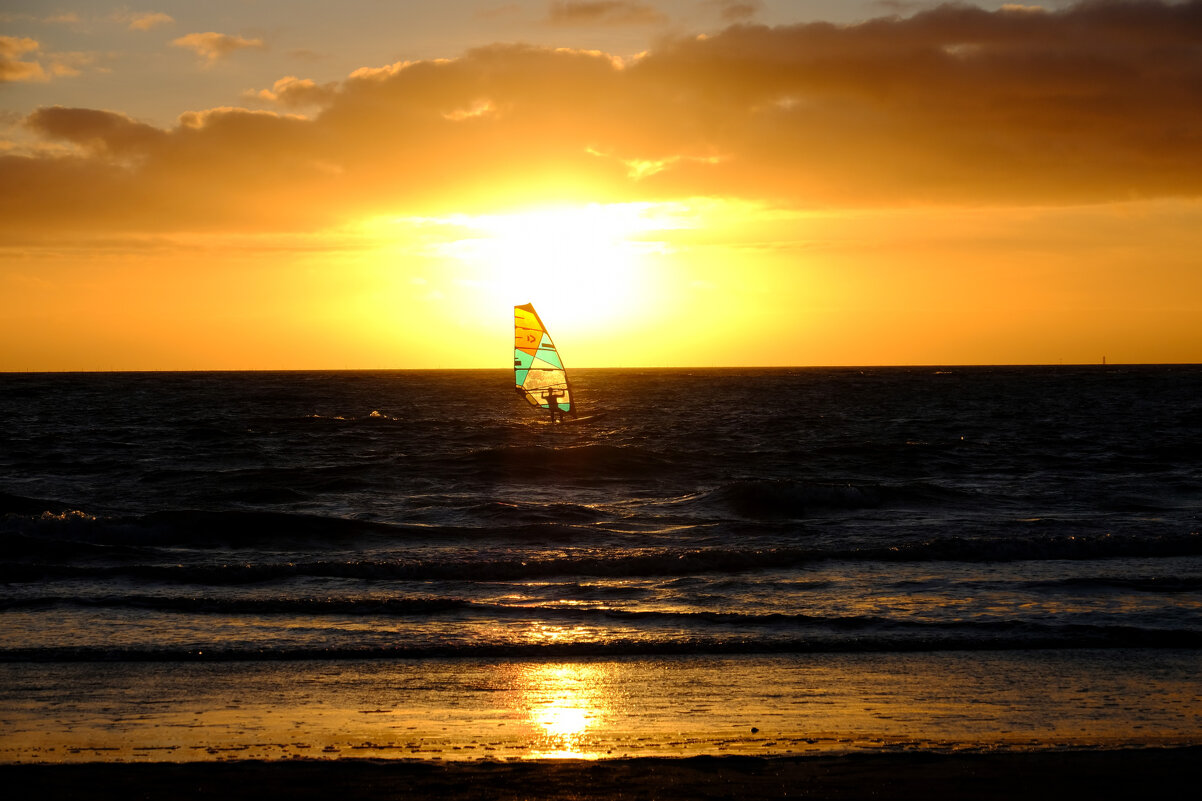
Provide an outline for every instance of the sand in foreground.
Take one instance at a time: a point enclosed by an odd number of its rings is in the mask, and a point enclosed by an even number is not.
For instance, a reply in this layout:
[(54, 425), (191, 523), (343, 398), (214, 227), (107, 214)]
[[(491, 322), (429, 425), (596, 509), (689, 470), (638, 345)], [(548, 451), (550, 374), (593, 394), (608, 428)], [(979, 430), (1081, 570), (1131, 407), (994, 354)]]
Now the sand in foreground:
[(447, 763), (368, 760), (276, 762), (0, 765), (0, 783), (10, 790), (37, 792), (40, 801), (84, 797), (104, 799), (164, 798), (183, 799), (220, 797), (225, 801), (271, 797), (302, 799), (597, 799), (655, 798), (660, 799), (748, 798), (907, 799), (1091, 799), (1169, 798), (1197, 787), (1202, 777), (1202, 747), (1170, 749), (976, 754), (885, 754), (779, 758), (732, 757), (654, 758), (589, 761), (563, 761)]
[(435, 761), (723, 756), (782, 757), (867, 752), (1017, 751), (1202, 746), (1202, 656), (1196, 651), (1113, 650), (1011, 653), (854, 654), (506, 661), (469, 660), (216, 663), (0, 663), (0, 763), (241, 761), (310, 758), (409, 759)]

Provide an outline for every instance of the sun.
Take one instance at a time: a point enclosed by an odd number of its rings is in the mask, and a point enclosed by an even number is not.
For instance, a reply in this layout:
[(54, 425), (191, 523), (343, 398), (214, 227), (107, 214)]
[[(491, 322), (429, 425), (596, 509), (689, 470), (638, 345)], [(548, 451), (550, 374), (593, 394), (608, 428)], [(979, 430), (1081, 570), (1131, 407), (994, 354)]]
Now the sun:
[[(658, 358), (660, 343), (671, 340), (670, 328), (683, 326), (678, 257), (688, 238), (705, 220), (690, 201), (532, 206), (488, 213), (429, 216), (384, 216), (363, 220), (348, 230), (346, 250), (362, 264), (361, 281), (345, 289), (358, 299), (354, 305), (341, 304), (338, 319), (349, 330), (362, 329), (367, 344), (384, 350), (411, 347), (429, 331), (439, 330), (438, 347), (432, 350), (436, 367), (445, 353), (473, 367), (497, 364), (496, 342), (509, 343), (512, 306), (532, 303), (552, 331), (560, 348), (570, 343), (568, 360), (572, 365), (604, 366), (635, 352), (643, 363)], [(329, 307), (336, 299), (333, 289), (320, 300)]]
[(447, 246), (446, 251), (471, 269), (472, 279), (496, 304), (509, 305), (532, 302), (543, 314), (566, 320), (586, 329), (628, 318), (655, 303), (660, 291), (651, 258), (667, 248), (653, 233), (674, 222), (650, 203), (543, 207), (499, 214), (454, 217), (453, 221), (465, 234)]

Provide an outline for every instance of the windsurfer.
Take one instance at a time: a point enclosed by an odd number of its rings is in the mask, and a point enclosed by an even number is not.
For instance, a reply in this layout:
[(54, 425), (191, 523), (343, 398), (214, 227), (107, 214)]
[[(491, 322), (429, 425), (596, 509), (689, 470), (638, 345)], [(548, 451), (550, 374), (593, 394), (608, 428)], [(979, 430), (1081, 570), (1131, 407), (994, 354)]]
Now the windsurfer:
[(558, 399), (561, 394), (559, 390), (554, 387), (548, 387), (543, 394), (547, 402), (552, 424), (557, 421), (557, 413), (561, 421), (563, 416), (558, 404)]

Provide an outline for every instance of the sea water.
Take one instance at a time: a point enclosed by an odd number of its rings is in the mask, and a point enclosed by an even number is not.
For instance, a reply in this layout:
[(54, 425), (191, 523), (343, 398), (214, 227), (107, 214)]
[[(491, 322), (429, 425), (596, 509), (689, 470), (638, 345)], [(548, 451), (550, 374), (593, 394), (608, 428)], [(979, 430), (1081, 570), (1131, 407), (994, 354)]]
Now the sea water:
[[(53, 374), (0, 374), (0, 669), (6, 676), (0, 718), (47, 721), (57, 688), (78, 703), (119, 686), (204, 681), (188, 671), (215, 670), (247, 676), (377, 675), (374, 665), (395, 665), (393, 688), (474, 664), (495, 693), (521, 665), (575, 664), (577, 687), (617, 682), (627, 700), (652, 683), (630, 678), (663, 669), (668, 691), (712, 715), (720, 676), (752, 675), (726, 702), (770, 710), (772, 676), (781, 677), (780, 708), (797, 702), (796, 673), (901, 675), (908, 665), (967, 698), (1004, 672), (1029, 696), (1053, 663), (1059, 676), (1122, 674), (1124, 683), (1079, 692), (1091, 702), (1142, 686), (1172, 699), (1162, 719), (1133, 723), (1135, 701), (1113, 716), (1116, 737), (1139, 741), (1139, 726), (1202, 742), (1197, 677), (1202, 667), (1202, 366), (1079, 366), (750, 370), (578, 370), (572, 382), (583, 420), (554, 426), (524, 407), (505, 371)], [(938, 691), (905, 699), (913, 714), (930, 715)], [(621, 680), (587, 666), (626, 664)], [(18, 758), (31, 735), (5, 745)], [(397, 689), (389, 705), (417, 696)]]

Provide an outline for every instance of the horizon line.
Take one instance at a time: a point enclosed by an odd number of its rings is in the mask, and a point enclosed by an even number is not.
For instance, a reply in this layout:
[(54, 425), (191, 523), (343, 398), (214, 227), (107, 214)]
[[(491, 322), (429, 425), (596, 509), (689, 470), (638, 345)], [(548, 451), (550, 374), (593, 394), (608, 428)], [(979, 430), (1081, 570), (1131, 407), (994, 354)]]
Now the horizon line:
[[(707, 370), (740, 371), (833, 369), (838, 370), (888, 369), (989, 368), (1009, 367), (1018, 368), (1051, 367), (1202, 367), (1202, 362), (1103, 362), (1038, 362), (956, 363), (862, 364), (730, 365), (594, 366), (570, 366), (569, 371), (582, 370)], [(270, 368), (161, 368), (32, 370), (0, 369), (0, 375), (131, 374), (172, 373), (247, 373), (362, 372), (510, 372), (512, 367), (346, 367)]]

